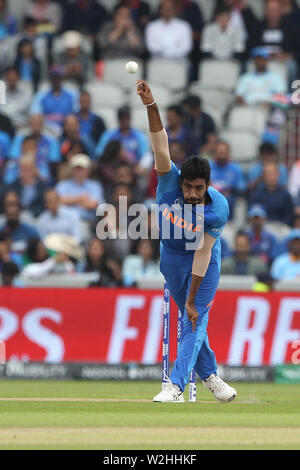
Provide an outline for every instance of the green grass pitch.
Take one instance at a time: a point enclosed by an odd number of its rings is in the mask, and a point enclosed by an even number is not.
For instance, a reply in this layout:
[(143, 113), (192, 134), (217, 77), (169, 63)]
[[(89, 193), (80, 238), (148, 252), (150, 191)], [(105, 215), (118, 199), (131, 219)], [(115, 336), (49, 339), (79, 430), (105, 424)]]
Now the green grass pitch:
[(232, 403), (218, 403), (200, 382), (197, 387), (197, 403), (172, 403), (168, 404), (152, 403), (151, 399), (159, 390), (161, 384), (153, 382), (26, 381), (12, 380), (0, 380), (0, 449), (71, 449), (132, 450), (145, 449), (149, 450), (230, 449), (300, 449), (300, 385), (264, 384), (243, 383), (233, 384), (238, 391), (238, 398)]

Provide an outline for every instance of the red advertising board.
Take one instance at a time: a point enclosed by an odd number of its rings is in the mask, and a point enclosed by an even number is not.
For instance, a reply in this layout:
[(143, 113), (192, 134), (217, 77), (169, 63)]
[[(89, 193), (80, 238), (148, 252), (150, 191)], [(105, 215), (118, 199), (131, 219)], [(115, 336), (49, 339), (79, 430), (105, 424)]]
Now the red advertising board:
[[(134, 362), (149, 364), (157, 363), (161, 360), (162, 338), (162, 311), (163, 295), (161, 291), (126, 289), (10, 289), (2, 288), (0, 292), (0, 340), (5, 343), (7, 360), (14, 359), (55, 362), (68, 361), (78, 361), (111, 363)], [(293, 361), (293, 354), (299, 356), (300, 324), (300, 293), (278, 293), (260, 294), (245, 292), (218, 291), (211, 309), (208, 331), (211, 345), (215, 352), (217, 361), (222, 364), (270, 365)], [(171, 314), (171, 345), (170, 358), (172, 362), (175, 358), (176, 340), (176, 306), (172, 303)]]

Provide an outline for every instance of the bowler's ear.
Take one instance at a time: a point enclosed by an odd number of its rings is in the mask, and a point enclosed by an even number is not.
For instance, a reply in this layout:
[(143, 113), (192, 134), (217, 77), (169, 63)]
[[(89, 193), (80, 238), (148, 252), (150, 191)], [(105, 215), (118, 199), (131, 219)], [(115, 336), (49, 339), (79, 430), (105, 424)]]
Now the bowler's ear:
[(212, 183), (211, 180), (209, 180), (208, 185), (208, 187), (211, 186)]

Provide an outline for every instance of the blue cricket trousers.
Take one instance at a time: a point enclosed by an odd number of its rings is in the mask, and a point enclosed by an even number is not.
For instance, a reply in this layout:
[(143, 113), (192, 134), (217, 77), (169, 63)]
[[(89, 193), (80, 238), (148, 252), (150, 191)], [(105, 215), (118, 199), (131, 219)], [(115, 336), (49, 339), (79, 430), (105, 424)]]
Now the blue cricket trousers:
[(209, 267), (197, 293), (195, 301), (195, 305), (199, 315), (194, 333), (192, 330), (192, 324), (188, 318), (185, 305), (190, 286), (193, 257), (193, 253), (175, 254), (170, 254), (163, 248), (161, 252), (161, 258), (160, 269), (166, 280), (170, 293), (181, 312), (184, 312), (183, 321), (183, 329), (176, 360), (170, 378), (173, 383), (179, 385), (183, 391), (189, 380), (191, 370), (194, 368), (201, 379), (204, 380), (211, 374), (217, 372), (217, 365), (214, 352), (210, 347), (207, 333), (208, 313), (218, 286), (220, 274), (220, 267), (217, 262), (212, 262)]

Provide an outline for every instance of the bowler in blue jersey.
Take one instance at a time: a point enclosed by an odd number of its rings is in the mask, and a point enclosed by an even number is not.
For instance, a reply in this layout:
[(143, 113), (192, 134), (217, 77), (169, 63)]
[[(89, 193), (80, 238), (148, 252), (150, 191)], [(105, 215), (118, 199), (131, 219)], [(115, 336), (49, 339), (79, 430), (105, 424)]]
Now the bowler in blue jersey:
[[(170, 158), (167, 133), (161, 122), (158, 107), (152, 95), (149, 85), (144, 81), (137, 81), (137, 92), (147, 110), (149, 122), (150, 134), (158, 180), (157, 194), (158, 214), (161, 244), (161, 254), (160, 269), (164, 276), (171, 294), (180, 310), (184, 312), (182, 333), (176, 360), (170, 377), (166, 377), (161, 391), (152, 400), (156, 402), (184, 402), (183, 393), (193, 368), (202, 380), (205, 387), (211, 391), (216, 399), (223, 402), (233, 401), (237, 394), (236, 390), (224, 382), (217, 374), (217, 365), (215, 355), (209, 344), (207, 329), (209, 313), (219, 282), (221, 259), (221, 249), (220, 236), (229, 217), (229, 210), (226, 198), (219, 192), (210, 186), (210, 166), (208, 160), (199, 156), (190, 157), (182, 166), (180, 173)], [(170, 228), (166, 231), (166, 219)], [(182, 207), (182, 211), (176, 212)]]

